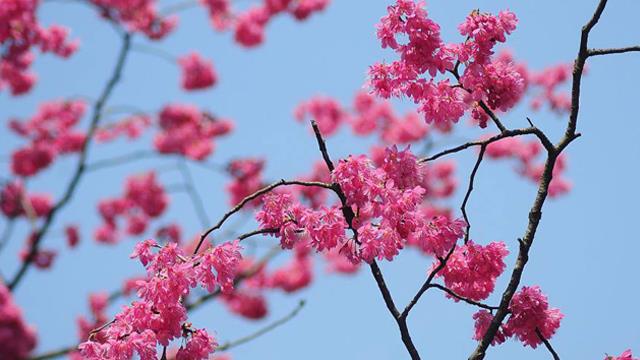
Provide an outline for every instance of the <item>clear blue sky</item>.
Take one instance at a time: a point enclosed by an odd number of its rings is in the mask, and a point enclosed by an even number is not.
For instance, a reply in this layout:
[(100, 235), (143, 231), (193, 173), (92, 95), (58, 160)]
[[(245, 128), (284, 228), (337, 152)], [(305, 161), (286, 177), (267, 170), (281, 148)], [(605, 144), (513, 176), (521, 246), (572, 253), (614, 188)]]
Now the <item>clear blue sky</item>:
[[(568, 175), (575, 185), (570, 195), (547, 203), (522, 285), (540, 284), (552, 303), (566, 315), (552, 343), (564, 359), (602, 359), (605, 352), (619, 353), (629, 347), (640, 353), (638, 258), (640, 244), (635, 225), (640, 199), (638, 161), (640, 124), (637, 111), (640, 56), (631, 54), (596, 58), (589, 62), (589, 72), (584, 81), (579, 127), (584, 136), (570, 146)], [(301, 24), (281, 17), (268, 26), (266, 44), (252, 51), (235, 46), (230, 35), (212, 32), (203, 9), (191, 9), (180, 14), (180, 29), (159, 45), (176, 56), (196, 49), (213, 60), (221, 78), (214, 90), (189, 95), (178, 89), (178, 68), (158, 58), (134, 52), (110, 105), (134, 105), (145, 110), (155, 110), (167, 102), (192, 102), (237, 122), (235, 134), (220, 142), (212, 161), (222, 163), (231, 157), (260, 155), (268, 158), (267, 176), (273, 180), (306, 172), (319, 155), (307, 129), (292, 120), (293, 106), (314, 94), (332, 95), (347, 104), (362, 85), (367, 66), (382, 59), (391, 60), (394, 54), (380, 49), (373, 29), (390, 1), (384, 0), (335, 0), (325, 13)], [(96, 245), (89, 237), (98, 220), (94, 205), (98, 199), (119, 194), (126, 174), (173, 164), (172, 160), (138, 163), (91, 174), (83, 180), (72, 204), (64, 210), (44, 246), (61, 250), (55, 267), (49, 272), (30, 271), (16, 295), (29, 321), (37, 326), (40, 336), (39, 352), (76, 342), (76, 315), (87, 312), (86, 295), (91, 291), (116, 289), (123, 277), (140, 272), (138, 264), (127, 259), (135, 241), (125, 241), (114, 247)], [(300, 298), (309, 302), (297, 318), (280, 329), (232, 351), (234, 359), (400, 359), (408, 357), (368, 270), (352, 278), (325, 274), (320, 266), (313, 286), (292, 296), (270, 295), (272, 319), (289, 312)], [(38, 57), (34, 67), (41, 80), (29, 95), (15, 99), (0, 93), (0, 120), (31, 115), (40, 101), (81, 95), (94, 99), (111, 70), (119, 43), (116, 34), (90, 8), (74, 2), (51, 1), (41, 5), (42, 22), (68, 25), (82, 42), (79, 52), (66, 62), (50, 56)], [(580, 28), (593, 11), (596, 1), (486, 1), (431, 1), (428, 5), (429, 14), (440, 23), (446, 40), (460, 40), (455, 26), (474, 8), (494, 12), (507, 6), (520, 17), (519, 29), (509, 38), (509, 47), (534, 70), (575, 58)], [(478, 242), (504, 240), (513, 252), (506, 262), (512, 267), (518, 237), (522, 235), (536, 188), (513, 173), (511, 164), (486, 162), (479, 172), (469, 211), (473, 225), (472, 236)], [(415, 343), (425, 359), (463, 359), (474, 349), (472, 307), (456, 304), (436, 292), (426, 294), (408, 319)], [(639, 1), (612, 0), (590, 40), (593, 47), (617, 47), (640, 43)], [(429, 260), (407, 251), (394, 262), (381, 265), (397, 303), (405, 304), (423, 281)], [(214, 329), (222, 341), (245, 335), (270, 320), (256, 323), (232, 317), (218, 305), (210, 305), (194, 313), (194, 324)], [(223, 176), (193, 167), (209, 216), (214, 220), (227, 209)], [(503, 119), (509, 127), (526, 126), (525, 115), (556, 137), (566, 119), (520, 108)], [(76, 159), (71, 158), (35, 177), (29, 188), (59, 193)], [(190, 236), (201, 229), (185, 194), (173, 195), (171, 210), (162, 220), (180, 219)], [(489, 359), (548, 359), (545, 349), (532, 350), (510, 340), (504, 345), (490, 349)], [(345, 132), (327, 142), (333, 157), (365, 152), (371, 141), (354, 140)], [(66, 249), (62, 236), (63, 218), (81, 224), (84, 242), (74, 252)], [(16, 254), (26, 231), (24, 227), (0, 256), (2, 274), (12, 274), (17, 266)], [(472, 152), (456, 156), (462, 188), (474, 159)], [(94, 160), (134, 150), (119, 144), (90, 153)], [(1, 133), (0, 155), (5, 157), (19, 142), (4, 128)], [(176, 172), (166, 171), (160, 175), (165, 185), (180, 182)], [(462, 137), (478, 137), (476, 131), (463, 130)], [(451, 204), (456, 209), (462, 197), (460, 190)], [(507, 276), (501, 277), (496, 289), (503, 290)], [(137, 146), (148, 147), (148, 137)], [(497, 302), (497, 295), (486, 302)]]

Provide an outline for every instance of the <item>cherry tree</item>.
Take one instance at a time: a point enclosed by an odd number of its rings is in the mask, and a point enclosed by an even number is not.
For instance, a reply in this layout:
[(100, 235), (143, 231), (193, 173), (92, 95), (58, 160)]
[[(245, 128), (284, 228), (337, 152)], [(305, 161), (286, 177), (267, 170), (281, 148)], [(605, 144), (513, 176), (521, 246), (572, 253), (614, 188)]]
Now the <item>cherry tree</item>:
[[(328, 0), (263, 0), (247, 6), (226, 0), (206, 0), (166, 3), (152, 0), (76, 0), (73, 5), (89, 7), (99, 20), (112, 26), (120, 41), (114, 64), (96, 98), (45, 99), (31, 113), (5, 120), (5, 125), (20, 144), (10, 150), (0, 189), (0, 208), (4, 221), (0, 252), (20, 242), (16, 271), (0, 266), (0, 354), (2, 359), (49, 359), (67, 356), (72, 359), (231, 359), (230, 351), (292, 320), (304, 308), (304, 300), (283, 317), (275, 319), (235, 340), (219, 341), (226, 329), (198, 326), (191, 313), (214, 301), (233, 315), (252, 320), (268, 318), (270, 293), (279, 292), (292, 295), (312, 285), (318, 274), (314, 262), (322, 261), (331, 276), (347, 276), (368, 271), (398, 332), (398, 338), (410, 359), (426, 358), (407, 321), (426, 293), (439, 293), (452, 302), (475, 309), (469, 327), (459, 324), (477, 344), (467, 358), (484, 359), (505, 341), (516, 341), (526, 348), (544, 347), (552, 359), (561, 359), (553, 341), (566, 316), (538, 284), (522, 281), (542, 220), (543, 206), (571, 191), (569, 145), (579, 140), (580, 88), (590, 58), (640, 52), (640, 46), (595, 48), (589, 40), (606, 10), (607, 0), (601, 0), (579, 33), (578, 52), (574, 60), (533, 71), (508, 48), (509, 38), (518, 28), (518, 15), (507, 9), (493, 14), (476, 8), (462, 19), (453, 38), (448, 39), (422, 0), (391, 0), (374, 30), (385, 57), (370, 65), (350, 105), (325, 94), (308, 98), (292, 110), (295, 121), (308, 129), (308, 146), (317, 149), (317, 161), (296, 177), (269, 179), (264, 170), (271, 159), (231, 154), (234, 159), (220, 164), (217, 144), (234, 135), (235, 120), (184, 102), (168, 101), (157, 110), (142, 110), (133, 103), (118, 107), (110, 103), (127, 70), (127, 60), (137, 52), (154, 55), (181, 69), (174, 86), (190, 94), (214, 90), (225, 74), (197, 50), (177, 56), (162, 49), (162, 41), (177, 31), (180, 12), (194, 7), (208, 15), (212, 31), (229, 34), (238, 47), (254, 49), (269, 41), (269, 23), (284, 16), (302, 22), (332, 8)], [(86, 241), (105, 247), (131, 242), (130, 262), (138, 262), (140, 275), (119, 280), (122, 286), (93, 293), (86, 299), (90, 313), (76, 319), (78, 336), (61, 349), (34, 351), (41, 335), (28, 323), (14, 295), (29, 284), (29, 274), (50, 269), (63, 260), (52, 244), (63, 237), (67, 253)], [(36, 56), (72, 57), (81, 46), (80, 35), (60, 25), (44, 26), (38, 19), (40, 0), (7, 0), (0, 3), (0, 89), (4, 96), (21, 97), (37, 88), (39, 76), (30, 67)], [(537, 188), (520, 238), (502, 241), (478, 238), (471, 232), (474, 219), (468, 208), (482, 164), (500, 159), (514, 164), (517, 175)], [(417, 290), (405, 305), (393, 296), (379, 263), (392, 267), (401, 253), (417, 252), (431, 263), (422, 270)], [(528, 116), (524, 127), (513, 126), (511, 111), (523, 105), (532, 113), (549, 110), (565, 120), (560, 137), (541, 129)], [(374, 138), (370, 151), (337, 158), (327, 141), (343, 130), (354, 138)], [(76, 196), (89, 173), (110, 171), (109, 189), (96, 205)], [(179, 183), (166, 182), (161, 166), (119, 178), (114, 170), (123, 164), (154, 159), (168, 163), (178, 175)], [(201, 228), (189, 228), (180, 216), (166, 221), (174, 193), (185, 193)], [(73, 201), (98, 214), (99, 225), (87, 229), (83, 219), (68, 219), (60, 215)], [(199, 189), (193, 167), (203, 168), (227, 178), (225, 189)], [(452, 154), (471, 152), (476, 159), (468, 174), (458, 172)], [(122, 157), (96, 156), (109, 145), (140, 149)], [(47, 173), (60, 161), (73, 161), (73, 168), (62, 180)], [(53, 196), (32, 185), (36, 178), (49, 179), (60, 188)], [(212, 204), (204, 201), (203, 191), (224, 191), (228, 204)], [(605, 359), (634, 360), (631, 349)], [(455, 135), (465, 126), (474, 137), (461, 142)], [(412, 103), (411, 110), (402, 113), (396, 105), (403, 100)], [(223, 213), (217, 220), (208, 218), (211, 206)], [(464, 194), (460, 205), (453, 202), (456, 190)], [(436, 142), (450, 144), (438, 150)]]

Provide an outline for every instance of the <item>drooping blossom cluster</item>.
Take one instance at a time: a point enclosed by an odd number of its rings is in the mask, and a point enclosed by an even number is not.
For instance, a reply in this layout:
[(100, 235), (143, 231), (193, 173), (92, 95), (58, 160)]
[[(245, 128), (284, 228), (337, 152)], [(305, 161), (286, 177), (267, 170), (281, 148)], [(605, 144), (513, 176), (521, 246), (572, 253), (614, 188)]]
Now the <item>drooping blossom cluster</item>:
[(2, 51), (0, 57), (0, 91), (8, 87), (13, 95), (21, 95), (27, 93), (33, 86), (36, 80), (36, 75), (28, 70), (34, 58), (32, 50), (38, 47), (42, 53), (50, 52), (62, 57), (66, 58), (73, 54), (78, 46), (78, 41), (67, 41), (68, 29), (58, 25), (53, 25), (48, 28), (42, 27), (38, 21), (36, 14), (40, 0), (8, 0), (0, 3), (0, 47)]
[(46, 194), (33, 193), (28, 194), (22, 182), (17, 180), (6, 183), (0, 193), (0, 208), (3, 214), (8, 218), (13, 219), (19, 217), (44, 217), (48, 215), (53, 206), (51, 197)]
[[(514, 30), (517, 22), (515, 15), (508, 11), (502, 11), (497, 16), (473, 11), (459, 27), (460, 34), (467, 38), (463, 43), (445, 44), (441, 38), (439, 25), (429, 18), (423, 3), (410, 0), (397, 0), (395, 5), (388, 6), (388, 14), (381, 19), (377, 33), (383, 48), (389, 47), (399, 55), (400, 59), (388, 64), (376, 64), (370, 67), (370, 85), (377, 95), (385, 98), (407, 96), (417, 103), (427, 122), (447, 127), (453, 122), (457, 122), (467, 111), (471, 110), (471, 116), (477, 120), (482, 127), (486, 126), (487, 116), (478, 104), (482, 101), (492, 110), (506, 111), (514, 106), (524, 93), (525, 81), (512, 62), (491, 59), (496, 43), (506, 41), (506, 36)], [(451, 72), (459, 84), (450, 83), (450, 79), (436, 80), (436, 75)], [(464, 72), (459, 73), (460, 64), (464, 66)], [(404, 43), (399, 42), (399, 38), (406, 39)]]
[(83, 132), (74, 129), (81, 119), (85, 111), (85, 103), (81, 101), (52, 101), (41, 104), (36, 114), (27, 120), (11, 119), (8, 125), (13, 132), (29, 141), (29, 143), (13, 152), (11, 166), (14, 174), (25, 177), (32, 176), (50, 165), (58, 155), (76, 152), (80, 151), (84, 145), (86, 136)]
[(163, 214), (168, 204), (168, 198), (162, 185), (158, 183), (155, 172), (150, 172), (133, 176), (127, 179), (124, 193), (121, 197), (117, 197), (101, 200), (98, 205), (99, 212), (103, 220), (103, 224), (95, 230), (94, 236), (97, 241), (105, 243), (114, 243), (118, 241), (119, 237), (118, 220), (122, 218), (126, 223), (125, 233), (131, 235), (141, 235), (147, 228), (148, 224), (151, 219), (156, 218)]
[(159, 119), (160, 132), (155, 136), (154, 141), (155, 148), (161, 153), (166, 154), (180, 154), (186, 157), (196, 160), (204, 160), (212, 153), (215, 147), (213, 139), (227, 134), (233, 129), (233, 123), (225, 119), (219, 119), (190, 105), (171, 104), (164, 107), (159, 114)]
[(15, 304), (8, 288), (0, 281), (0, 353), (4, 359), (11, 360), (19, 360), (28, 358), (33, 349), (35, 348), (37, 341), (36, 333), (34, 328), (25, 323), (21, 309)]
[[(519, 163), (517, 171), (525, 177), (536, 183), (540, 182), (544, 169), (544, 162), (534, 162), (543, 148), (537, 140), (532, 140), (528, 142), (522, 140), (518, 137), (510, 137), (489, 144), (486, 149), (486, 153), (488, 157), (496, 159), (515, 159)], [(559, 196), (567, 193), (571, 188), (571, 182), (563, 176), (566, 169), (566, 156), (562, 153), (557, 159), (553, 171), (553, 176), (548, 188), (549, 196), (554, 197)]]
[(125, 137), (130, 140), (136, 139), (140, 137), (146, 128), (147, 128), (152, 124), (152, 120), (150, 116), (143, 114), (136, 114), (124, 118), (118, 121), (101, 127), (96, 130), (95, 137), (98, 142), (109, 142), (121, 137)]
[(218, 77), (214, 69), (212, 62), (203, 58), (202, 56), (195, 52), (193, 52), (178, 59), (179, 64), (182, 70), (182, 78), (181, 85), (183, 89), (190, 91), (204, 89), (215, 85)]
[(548, 103), (551, 110), (562, 113), (570, 111), (571, 101), (567, 93), (559, 91), (558, 88), (565, 83), (571, 78), (572, 68), (572, 64), (559, 64), (542, 70), (542, 71), (531, 74), (530, 81), (533, 85), (539, 86), (542, 90), (531, 100), (531, 106), (535, 109), (539, 109), (545, 102)]
[(231, 293), (223, 294), (222, 298), (224, 303), (231, 312), (248, 319), (253, 320), (264, 318), (268, 313), (268, 305), (265, 295), (266, 290), (278, 289), (288, 293), (293, 293), (309, 286), (313, 278), (313, 266), (310, 249), (307, 244), (300, 242), (294, 247), (292, 256), (288, 262), (273, 270), (267, 269), (265, 264), (257, 263), (250, 259), (244, 259), (240, 266), (239, 274), (245, 274), (246, 277), (240, 286), (236, 288)]
[[(513, 296), (509, 306), (509, 318), (506, 322), (498, 331), (491, 345), (495, 345), (503, 342), (508, 338), (514, 336), (526, 346), (530, 346), (535, 349), (542, 341), (540, 336), (547, 340), (551, 338), (559, 327), (562, 319), (564, 315), (556, 308), (550, 308), (547, 299), (538, 286), (524, 287)], [(475, 330), (474, 339), (479, 340), (484, 336), (494, 316), (486, 310), (482, 310), (474, 314), (475, 324)]]
[[(364, 136), (376, 133), (382, 141), (388, 144), (406, 144), (422, 140), (428, 133), (428, 126), (421, 120), (416, 112), (409, 112), (402, 116), (396, 114), (388, 101), (379, 99), (363, 91), (359, 91), (355, 95), (353, 102), (353, 108), (349, 110), (342, 106), (337, 100), (322, 96), (317, 96), (301, 103), (294, 109), (294, 117), (301, 122), (308, 118), (316, 121), (321, 132), (325, 136), (331, 136), (344, 124), (350, 125), (353, 133), (357, 135)], [(438, 130), (446, 131), (450, 129), (442, 127)]]
[(237, 275), (240, 262), (242, 258), (238, 241), (229, 242), (210, 248), (194, 256), (189, 256), (174, 242), (161, 247), (154, 240), (146, 240), (137, 244), (131, 258), (138, 258), (147, 271), (147, 278), (140, 282), (138, 289), (139, 300), (123, 308), (111, 324), (101, 331), (103, 338), (101, 342), (97, 336), (91, 337), (79, 346), (82, 356), (87, 359), (122, 358), (130, 358), (136, 352), (141, 360), (157, 359), (157, 345), (167, 346), (176, 339), (182, 342), (175, 359), (186, 360), (207, 359), (217, 345), (214, 339), (203, 329), (194, 329), (187, 319), (187, 310), (184, 303), (192, 288), (199, 286), (211, 292), (218, 288), (224, 293), (233, 291), (233, 281)]
[(152, 40), (158, 40), (163, 38), (174, 29), (177, 24), (177, 17), (165, 17), (160, 14), (156, 8), (158, 3), (156, 0), (138, 0), (134, 1), (126, 0), (91, 0), (91, 3), (97, 7), (102, 17), (108, 20), (122, 25), (129, 31), (139, 32), (145, 35)]
[[(423, 217), (421, 205), (425, 198), (426, 190), (420, 185), (424, 181), (421, 165), (413, 154), (407, 149), (400, 151), (395, 147), (389, 147), (386, 152), (381, 165), (376, 167), (371, 160), (363, 156), (353, 157), (340, 161), (331, 175), (333, 181), (340, 186), (345, 196), (346, 203), (355, 215), (352, 223), (358, 238), (351, 239), (345, 235), (347, 224), (339, 206), (321, 207), (317, 209), (308, 208), (295, 201), (292, 195), (284, 192), (265, 195), (263, 208), (255, 215), (263, 228), (277, 230), (276, 236), (279, 237), (283, 248), (293, 248), (298, 243), (308, 241), (311, 246), (318, 251), (329, 251), (338, 248), (342, 254), (355, 263), (362, 261), (370, 262), (377, 258), (392, 260), (407, 243), (418, 243), (425, 240), (424, 234), (432, 234), (431, 242), (449, 242), (458, 238), (462, 235), (460, 222), (452, 222), (437, 218), (432, 221)], [(433, 230), (441, 225), (443, 229)]]
[(233, 27), (236, 42), (241, 45), (247, 47), (254, 47), (263, 43), (265, 36), (265, 28), (272, 19), (281, 14), (290, 14), (297, 20), (301, 21), (307, 19), (314, 13), (324, 10), (328, 5), (331, 0), (264, 0), (261, 4), (253, 6), (241, 12), (237, 12), (232, 9), (229, 0), (200, 0), (200, 3), (208, 9), (209, 14), (213, 27), (217, 30), (225, 30)]
[[(229, 203), (234, 206), (244, 199), (244, 198), (258, 190), (264, 186), (264, 181), (262, 175), (264, 164), (264, 160), (256, 158), (244, 158), (232, 160), (228, 165), (227, 170), (232, 179), (225, 187), (230, 196)], [(248, 204), (250, 206), (257, 206), (260, 201), (255, 201)]]
[[(466, 298), (477, 301), (486, 299), (494, 290), (496, 279), (501, 275), (505, 268), (504, 258), (508, 255), (508, 251), (504, 242), (493, 242), (484, 246), (477, 244), (469, 240), (466, 244), (457, 247), (447, 262), (446, 265), (437, 275), (443, 278), (446, 286), (455, 293)], [(456, 297), (452, 298), (457, 301)]]

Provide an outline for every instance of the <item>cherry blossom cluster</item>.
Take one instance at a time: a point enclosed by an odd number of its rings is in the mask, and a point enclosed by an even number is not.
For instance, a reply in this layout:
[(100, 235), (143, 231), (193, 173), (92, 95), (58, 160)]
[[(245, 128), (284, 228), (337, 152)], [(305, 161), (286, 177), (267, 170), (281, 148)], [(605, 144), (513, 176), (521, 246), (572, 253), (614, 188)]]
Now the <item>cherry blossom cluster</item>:
[(36, 14), (40, 0), (8, 0), (0, 3), (0, 46), (2, 50), (0, 57), (0, 90), (9, 87), (13, 95), (19, 95), (27, 93), (33, 86), (36, 81), (36, 75), (28, 70), (34, 58), (32, 50), (38, 47), (42, 53), (50, 52), (62, 57), (66, 58), (73, 54), (78, 46), (78, 41), (67, 41), (68, 30), (58, 25), (53, 25), (48, 28), (42, 27), (38, 21)]
[(192, 288), (200, 286), (210, 292), (220, 289), (224, 294), (233, 291), (233, 282), (237, 274), (242, 257), (238, 241), (228, 242), (209, 248), (197, 255), (189, 256), (174, 242), (161, 247), (153, 240), (149, 239), (137, 244), (131, 258), (137, 258), (147, 270), (147, 278), (137, 283), (139, 300), (124, 308), (107, 327), (97, 332), (102, 334), (100, 339), (95, 332), (89, 335), (88, 340), (78, 346), (84, 359), (131, 358), (136, 352), (141, 360), (157, 359), (157, 345), (168, 346), (174, 340), (183, 341), (176, 354), (176, 360), (189, 360), (208, 359), (218, 343), (203, 329), (194, 329), (187, 319), (187, 310), (184, 303)]
[(27, 359), (32, 350), (35, 348), (37, 341), (36, 333), (34, 328), (25, 323), (20, 309), (14, 302), (9, 290), (0, 280), (0, 353), (4, 359), (13, 360)]
[[(331, 175), (332, 181), (339, 185), (345, 196), (345, 201), (355, 215), (348, 225), (339, 206), (323, 207), (316, 209), (309, 208), (296, 201), (290, 193), (284, 192), (273, 193), (265, 196), (263, 206), (256, 216), (263, 229), (276, 229), (283, 248), (294, 248), (300, 241), (307, 242), (318, 251), (330, 251), (336, 248), (353, 263), (370, 262), (377, 258), (392, 260), (406, 244), (417, 244), (426, 249), (451, 248), (463, 234), (464, 222), (443, 217), (428, 218), (422, 217), (424, 210), (421, 205), (425, 199), (427, 189), (421, 185), (427, 182), (423, 168), (413, 154), (407, 149), (400, 151), (395, 147), (387, 148), (380, 167), (364, 156), (353, 157), (340, 161)], [(347, 226), (353, 226), (357, 237), (351, 239), (344, 234)]]
[(168, 205), (168, 198), (162, 185), (158, 183), (155, 172), (149, 172), (138, 175), (129, 177), (126, 182), (124, 194), (120, 197), (105, 199), (100, 201), (98, 205), (99, 212), (103, 220), (103, 224), (95, 230), (94, 236), (97, 241), (104, 243), (116, 243), (120, 237), (118, 227), (118, 220), (123, 219), (126, 223), (125, 233), (129, 235), (141, 235), (147, 228), (150, 220), (158, 217), (163, 214)]
[[(363, 136), (377, 133), (382, 141), (389, 144), (407, 144), (423, 139), (428, 133), (428, 126), (421, 120), (416, 112), (409, 112), (402, 116), (396, 114), (388, 101), (379, 99), (363, 91), (358, 91), (353, 100), (352, 110), (346, 109), (336, 100), (328, 97), (318, 96), (302, 102), (294, 109), (294, 117), (301, 122), (310, 118), (316, 121), (322, 134), (326, 136), (331, 136), (344, 124), (350, 125), (354, 134)], [(441, 127), (440, 130), (446, 131), (450, 128)]]
[(256, 263), (250, 259), (244, 259), (240, 266), (240, 273), (254, 273), (243, 281), (241, 285), (228, 294), (223, 294), (222, 301), (231, 312), (245, 318), (254, 320), (264, 318), (268, 313), (268, 304), (264, 292), (268, 290), (279, 289), (287, 293), (295, 292), (309, 286), (313, 278), (313, 266), (309, 244), (298, 243), (294, 248), (292, 258), (280, 267), (273, 270), (267, 270), (265, 265)]
[[(517, 20), (513, 12), (503, 11), (496, 16), (475, 11), (471, 13), (459, 27), (460, 34), (466, 38), (465, 42), (445, 44), (441, 38), (439, 25), (429, 18), (423, 3), (410, 0), (397, 0), (396, 4), (388, 7), (388, 14), (380, 20), (377, 33), (383, 47), (393, 49), (401, 58), (389, 64), (376, 64), (370, 67), (370, 85), (376, 94), (385, 98), (404, 95), (410, 98), (419, 105), (419, 111), (423, 113), (427, 122), (447, 126), (458, 121), (469, 109), (473, 118), (479, 121), (481, 126), (486, 126), (487, 115), (478, 105), (482, 100), (492, 110), (505, 111), (513, 107), (525, 91), (525, 82), (512, 62), (492, 60), (493, 49), (498, 42), (505, 42), (508, 34), (515, 30)], [(436, 74), (453, 73), (459, 84), (451, 83), (450, 79), (435, 80)], [(464, 65), (464, 72), (458, 76), (459, 65)], [(398, 38), (407, 39), (404, 43), (399, 42)]]
[[(526, 346), (530, 346), (535, 348), (542, 343), (541, 336), (545, 339), (549, 339), (553, 336), (560, 325), (563, 315), (558, 309), (549, 307), (548, 300), (537, 285), (530, 287), (524, 287), (514, 295), (510, 303), (509, 308), (510, 313), (509, 318), (505, 324), (501, 326), (493, 340), (492, 345), (500, 344), (510, 337), (514, 336)], [(481, 310), (473, 315), (475, 322), (475, 332), (474, 339), (479, 340), (484, 336), (493, 318), (492, 314), (485, 310)]]
[[(508, 251), (504, 242), (492, 242), (485, 246), (477, 244), (469, 240), (466, 244), (456, 247), (453, 253), (446, 263), (446, 266), (438, 273), (444, 280), (446, 286), (456, 294), (469, 299), (477, 301), (484, 300), (493, 292), (496, 279), (501, 275), (505, 268), (504, 258), (508, 255)], [(457, 301), (458, 299), (452, 298)]]
[(133, 1), (127, 0), (91, 0), (91, 3), (98, 8), (102, 17), (110, 21), (121, 24), (130, 32), (138, 32), (142, 33), (152, 40), (158, 40), (163, 38), (174, 29), (177, 24), (177, 18), (173, 17), (164, 17), (158, 12), (156, 8), (158, 1), (154, 0), (137, 0)]
[(263, 43), (265, 36), (265, 29), (269, 22), (275, 17), (282, 14), (290, 14), (297, 20), (301, 21), (307, 19), (314, 13), (324, 10), (328, 5), (331, 0), (264, 0), (262, 4), (251, 7), (245, 11), (237, 12), (232, 9), (229, 0), (200, 0), (201, 4), (207, 8), (214, 28), (218, 30), (225, 30), (233, 27), (236, 42), (241, 45), (247, 47), (254, 47)]
[(179, 64), (182, 70), (182, 78), (181, 85), (184, 90), (190, 91), (204, 89), (213, 86), (217, 81), (217, 75), (214, 69), (212, 62), (203, 58), (197, 52), (193, 52), (178, 59)]
[(50, 165), (58, 155), (76, 152), (80, 151), (84, 145), (86, 136), (83, 132), (75, 130), (74, 127), (79, 123), (85, 112), (85, 103), (81, 101), (50, 101), (40, 105), (36, 114), (30, 118), (25, 120), (11, 119), (8, 125), (13, 132), (29, 141), (29, 143), (13, 152), (11, 166), (14, 174), (25, 177), (32, 176)]
[[(518, 137), (510, 137), (489, 144), (486, 149), (486, 153), (490, 158), (499, 159), (514, 159), (519, 163), (518, 172), (535, 183), (539, 182), (544, 170), (544, 163), (540, 162), (536, 163), (535, 160), (541, 152), (542, 147), (537, 140), (532, 140), (528, 142), (522, 140)], [(557, 159), (553, 171), (553, 176), (548, 191), (550, 196), (555, 197), (565, 194), (571, 190), (571, 182), (562, 175), (566, 170), (566, 158), (565, 154), (561, 154)]]
[(155, 148), (161, 153), (166, 154), (180, 154), (188, 158), (196, 160), (204, 160), (213, 152), (214, 146), (213, 139), (227, 134), (233, 129), (233, 123), (229, 120), (216, 118), (208, 113), (201, 111), (194, 106), (177, 104), (171, 104), (165, 106), (160, 112), (158, 116), (158, 121), (160, 128), (160, 132), (155, 136), (154, 141)]
[(565, 83), (571, 78), (572, 68), (572, 64), (560, 64), (544, 69), (539, 72), (530, 75), (530, 84), (539, 86), (542, 90), (532, 99), (531, 106), (535, 109), (539, 109), (545, 102), (549, 104), (550, 109), (559, 112), (569, 112), (571, 105), (571, 100), (567, 93), (559, 91), (558, 88)]
[(46, 194), (33, 193), (29, 194), (26, 190), (23, 183), (17, 179), (6, 183), (0, 192), (0, 209), (7, 218), (13, 219), (19, 217), (44, 217), (48, 215), (53, 206), (52, 200), (50, 196)]
[[(232, 179), (225, 187), (230, 196), (229, 204), (233, 206), (237, 204), (249, 195), (262, 188), (265, 184), (262, 175), (264, 164), (264, 160), (256, 158), (243, 158), (230, 161), (227, 170)], [(248, 204), (255, 206), (259, 204), (259, 201), (255, 201)]]

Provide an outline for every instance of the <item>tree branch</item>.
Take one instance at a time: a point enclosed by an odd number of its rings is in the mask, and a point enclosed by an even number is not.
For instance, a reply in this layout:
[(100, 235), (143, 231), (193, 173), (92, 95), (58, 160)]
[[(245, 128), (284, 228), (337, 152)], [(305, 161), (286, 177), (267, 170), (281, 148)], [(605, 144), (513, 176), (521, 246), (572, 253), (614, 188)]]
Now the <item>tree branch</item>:
[(573, 72), (571, 104), (571, 109), (565, 134), (553, 151), (548, 151), (548, 155), (541, 178), (536, 197), (529, 213), (529, 222), (524, 236), (520, 242), (519, 253), (507, 287), (503, 293), (499, 307), (486, 332), (469, 358), (471, 360), (477, 360), (484, 359), (488, 347), (493, 340), (498, 330), (508, 313), (508, 308), (511, 300), (520, 283), (523, 272), (529, 257), (529, 251), (532, 245), (542, 214), (542, 209), (548, 193), (549, 185), (553, 176), (553, 171), (557, 158), (567, 145), (578, 137), (576, 130), (579, 108), (581, 79), (588, 54), (588, 37), (591, 30), (597, 23), (606, 5), (607, 0), (600, 1), (592, 17), (582, 29), (579, 52), (575, 61)]
[(442, 151), (429, 157), (420, 159), (422, 163), (433, 161), (444, 156), (462, 151), (471, 147), (480, 146), (485, 146), (503, 139), (506, 138), (532, 134), (538, 137), (545, 148), (549, 151), (555, 150), (554, 146), (545, 134), (539, 129), (535, 127), (529, 127), (520, 129), (508, 130), (493, 136), (485, 140), (473, 141), (451, 148)]
[(62, 197), (47, 215), (41, 228), (34, 234), (34, 238), (30, 250), (18, 271), (9, 284), (8, 288), (13, 291), (20, 282), (36, 256), (40, 243), (46, 234), (53, 222), (57, 214), (71, 199), (86, 169), (86, 165), (90, 143), (99, 123), (104, 106), (110, 97), (115, 87), (121, 78), (124, 67), (130, 48), (131, 38), (131, 34), (125, 32), (122, 39), (122, 43), (114, 70), (93, 108), (93, 113), (85, 142), (83, 144), (80, 153), (78, 162), (71, 179)]
[(476, 175), (484, 156), (486, 150), (487, 144), (481, 146), (477, 160), (471, 173), (467, 191), (464, 197), (462, 204), (460, 208), (466, 223), (466, 227), (464, 239), (465, 245), (469, 240), (471, 224), (467, 213), (466, 208), (468, 202), (471, 194), (474, 188), (474, 183)]
[(597, 49), (589, 49), (588, 51), (588, 55), (589, 57), (596, 56), (614, 54), (618, 54), (630, 52), (640, 52), (640, 46), (630, 46), (628, 47), (619, 48)]
[(239, 211), (248, 203), (265, 194), (270, 192), (276, 188), (282, 186), (293, 185), (319, 187), (333, 190), (335, 188), (330, 184), (319, 182), (311, 182), (291, 180), (288, 181), (283, 179), (271, 184), (249, 195), (239, 202), (236, 206), (226, 213), (223, 216), (214, 226), (206, 230), (201, 236), (197, 246), (194, 251), (195, 255), (199, 250), (207, 236), (222, 226), (228, 218)]
[[(401, 339), (410, 355), (412, 360), (420, 360), (420, 356), (411, 338), (409, 330), (406, 322), (406, 318), (401, 317), (385, 281), (377, 262), (373, 260), (370, 265), (371, 272), (382, 295), (384, 302), (397, 324), (401, 334)], [(339, 184), (335, 183), (331, 187), (341, 200), (341, 210), (349, 228), (352, 231), (355, 243), (359, 243), (357, 230), (353, 227), (353, 221), (355, 217), (353, 210), (347, 203), (347, 199)], [(327, 150), (325, 142), (315, 120), (312, 120), (311, 123), (321, 154), (330, 172), (332, 172), (335, 168)]]
[(535, 329), (536, 334), (543, 343), (547, 349), (551, 354), (554, 360), (560, 360), (560, 358), (556, 351), (555, 351), (550, 343), (542, 334), (538, 328)]

